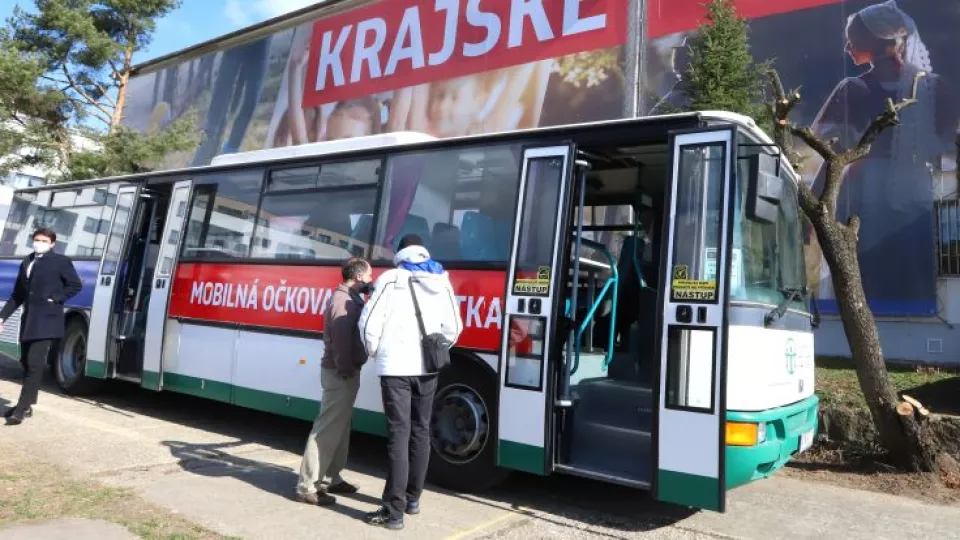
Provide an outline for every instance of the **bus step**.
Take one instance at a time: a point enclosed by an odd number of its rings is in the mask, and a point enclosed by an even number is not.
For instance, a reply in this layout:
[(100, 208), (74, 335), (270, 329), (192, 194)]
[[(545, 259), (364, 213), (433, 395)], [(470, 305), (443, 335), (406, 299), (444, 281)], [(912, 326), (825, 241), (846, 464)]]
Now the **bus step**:
[(577, 405), (575, 414), (576, 422), (596, 423), (616, 426), (639, 431), (648, 431), (652, 430), (653, 406), (653, 394), (651, 388), (627, 382), (605, 378), (581, 381), (574, 389)]
[(574, 421), (569, 462), (563, 465), (601, 475), (624, 478), (641, 483), (650, 483), (652, 468), (652, 440), (650, 432), (631, 429), (606, 424)]

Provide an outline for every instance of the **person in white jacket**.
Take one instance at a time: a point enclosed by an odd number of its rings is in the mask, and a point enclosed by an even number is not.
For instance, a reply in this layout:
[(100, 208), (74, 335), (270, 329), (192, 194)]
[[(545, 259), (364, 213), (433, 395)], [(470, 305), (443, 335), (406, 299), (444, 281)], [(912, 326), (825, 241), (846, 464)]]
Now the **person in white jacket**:
[(381, 384), (383, 404), (388, 426), (388, 447), (389, 468), (380, 508), (366, 516), (367, 523), (396, 530), (403, 528), (403, 514), (419, 514), (419, 499), (423, 489), (430, 456), (430, 421), (439, 374), (425, 372), (421, 347), (421, 336), (411, 291), (416, 294), (427, 335), (440, 331), (452, 343), (456, 342), (463, 328), (458, 303), (448, 276), (441, 265), (431, 259), (419, 236), (407, 235), (401, 239), (399, 250), (393, 260), (396, 268), (387, 271), (376, 280), (373, 293), (363, 309), (358, 323), (367, 354), (374, 359)]

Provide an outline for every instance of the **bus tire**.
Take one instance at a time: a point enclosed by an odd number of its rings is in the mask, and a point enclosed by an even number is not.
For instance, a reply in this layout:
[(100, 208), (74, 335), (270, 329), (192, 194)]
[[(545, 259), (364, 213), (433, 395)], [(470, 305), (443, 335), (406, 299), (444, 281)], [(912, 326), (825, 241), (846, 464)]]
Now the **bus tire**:
[(506, 479), (510, 472), (497, 466), (497, 395), (498, 381), (494, 373), (477, 360), (454, 355), (451, 366), (441, 374), (435, 398), (431, 426), (431, 459), (428, 473), (432, 483), (452, 490), (470, 492), (482, 491), (493, 487)]
[(60, 350), (55, 360), (53, 370), (58, 386), (69, 395), (90, 395), (95, 393), (100, 389), (102, 381), (88, 377), (84, 375), (86, 360), (87, 328), (85, 322), (79, 317), (71, 317), (67, 323), (64, 337), (61, 343)]

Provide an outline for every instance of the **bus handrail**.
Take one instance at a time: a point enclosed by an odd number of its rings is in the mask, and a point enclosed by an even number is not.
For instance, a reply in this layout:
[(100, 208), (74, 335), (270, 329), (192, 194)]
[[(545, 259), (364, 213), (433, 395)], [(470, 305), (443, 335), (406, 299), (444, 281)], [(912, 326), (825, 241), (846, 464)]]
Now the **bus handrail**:
[[(574, 358), (570, 373), (575, 374), (579, 367), (579, 345), (583, 333), (589, 325), (597, 310), (604, 300), (607, 292), (611, 290), (611, 315), (608, 347), (604, 358), (603, 367), (606, 369), (612, 361), (614, 340), (615, 341), (617, 304), (619, 286), (619, 276), (616, 260), (604, 244), (584, 238), (576, 239), (583, 245), (599, 251), (607, 258), (610, 263), (611, 276), (607, 281), (588, 312), (577, 331), (576, 336), (577, 353)], [(577, 295), (577, 290), (572, 292)]]

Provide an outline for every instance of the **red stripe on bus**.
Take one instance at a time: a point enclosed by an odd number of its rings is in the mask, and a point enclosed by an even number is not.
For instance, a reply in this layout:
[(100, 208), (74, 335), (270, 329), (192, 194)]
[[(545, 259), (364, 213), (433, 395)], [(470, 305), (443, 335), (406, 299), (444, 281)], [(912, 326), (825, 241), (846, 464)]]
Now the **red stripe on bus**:
[[(228, 264), (182, 263), (177, 268), (171, 294), (169, 317), (268, 328), (319, 332), (323, 330), (323, 311), (330, 296), (341, 280), (339, 267), (283, 266)], [(503, 297), (507, 272), (500, 270), (453, 270), (450, 274), (465, 327), (457, 346), (488, 351), (499, 351), (501, 333)]]
[[(648, 18), (647, 34), (649, 38), (656, 38), (671, 34), (695, 29), (705, 16), (704, 0), (648, 0), (647, 14)], [(828, 5), (841, 3), (841, 0), (737, 0), (736, 5), (739, 14), (748, 19), (753, 19)]]

